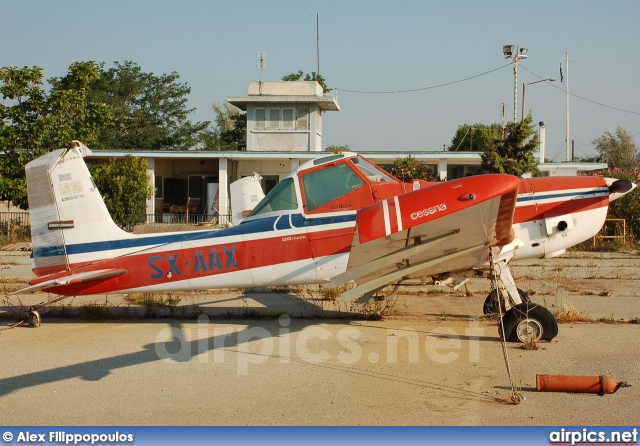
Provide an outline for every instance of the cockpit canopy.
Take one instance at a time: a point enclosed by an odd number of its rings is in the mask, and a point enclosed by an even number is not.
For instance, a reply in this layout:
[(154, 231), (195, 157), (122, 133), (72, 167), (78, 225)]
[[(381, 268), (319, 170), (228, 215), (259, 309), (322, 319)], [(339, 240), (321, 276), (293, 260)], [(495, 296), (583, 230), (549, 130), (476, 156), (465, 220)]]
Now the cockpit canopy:
[[(274, 213), (292, 213), (296, 211), (307, 214), (348, 211), (361, 208), (381, 199), (404, 192), (402, 183), (374, 164), (355, 153), (346, 152), (307, 162), (292, 172), (275, 186), (253, 210), (247, 218)], [(378, 190), (386, 191), (381, 194)]]

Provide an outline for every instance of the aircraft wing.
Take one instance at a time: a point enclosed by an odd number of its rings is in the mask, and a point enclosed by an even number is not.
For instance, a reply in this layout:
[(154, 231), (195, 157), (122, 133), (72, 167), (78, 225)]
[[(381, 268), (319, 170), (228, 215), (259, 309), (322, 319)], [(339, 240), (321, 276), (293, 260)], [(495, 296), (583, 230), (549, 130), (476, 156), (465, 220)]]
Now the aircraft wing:
[(487, 261), (490, 247), (508, 245), (513, 239), (512, 223), (520, 179), (507, 175), (482, 175), (437, 184), (379, 202), (357, 211), (356, 226), (346, 272), (332, 278), (326, 286), (335, 287), (354, 280), (358, 286), (342, 294), (338, 301), (350, 301), (364, 294), (374, 292), (391, 283), (407, 278), (429, 276), (471, 268)]
[(10, 295), (32, 292), (38, 291), (44, 289), (53, 288), (73, 284), (109, 279), (126, 273), (127, 269), (106, 269), (72, 274), (47, 280), (16, 291), (9, 294)]

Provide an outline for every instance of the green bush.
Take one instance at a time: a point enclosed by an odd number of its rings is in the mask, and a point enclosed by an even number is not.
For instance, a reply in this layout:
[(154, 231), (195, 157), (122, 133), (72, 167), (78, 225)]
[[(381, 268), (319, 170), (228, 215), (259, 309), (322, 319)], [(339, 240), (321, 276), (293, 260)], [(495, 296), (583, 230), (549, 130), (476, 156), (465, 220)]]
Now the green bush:
[[(640, 240), (640, 194), (637, 190), (633, 190), (625, 196), (610, 203), (607, 218), (620, 218), (625, 220), (626, 224), (627, 241), (632, 245), (636, 245), (637, 241)], [(640, 184), (640, 168), (636, 167), (632, 169), (610, 168), (589, 174), (605, 177), (630, 180), (636, 184)]]
[(148, 164), (146, 159), (128, 155), (117, 161), (113, 159), (107, 164), (103, 164), (90, 167), (94, 181), (103, 198), (106, 206), (116, 224), (126, 230), (131, 231), (134, 225), (145, 221), (146, 211), (146, 199), (152, 197), (154, 192), (151, 186), (147, 172)]

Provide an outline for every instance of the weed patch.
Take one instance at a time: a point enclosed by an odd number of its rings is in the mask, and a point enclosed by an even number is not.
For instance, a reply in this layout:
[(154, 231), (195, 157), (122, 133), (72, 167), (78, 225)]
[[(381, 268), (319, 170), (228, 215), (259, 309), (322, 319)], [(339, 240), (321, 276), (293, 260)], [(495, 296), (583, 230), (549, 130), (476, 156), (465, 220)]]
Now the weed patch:
[(525, 350), (536, 350), (543, 349), (535, 338), (527, 338), (527, 340), (522, 344), (521, 348)]
[(563, 307), (556, 310), (552, 313), (558, 323), (572, 323), (589, 322), (590, 320), (588, 316), (573, 308), (563, 305)]

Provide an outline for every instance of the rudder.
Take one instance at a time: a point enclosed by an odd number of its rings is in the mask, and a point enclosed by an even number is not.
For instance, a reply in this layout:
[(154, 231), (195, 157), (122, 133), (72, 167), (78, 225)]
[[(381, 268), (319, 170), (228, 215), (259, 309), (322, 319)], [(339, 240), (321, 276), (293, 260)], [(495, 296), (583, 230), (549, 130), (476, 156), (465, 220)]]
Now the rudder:
[(83, 159), (83, 155), (92, 152), (81, 143), (74, 141), (74, 146), (70, 149), (58, 149), (34, 160), (26, 165), (26, 173), (32, 242), (32, 267), (35, 274), (40, 276), (62, 271), (106, 257), (107, 252), (89, 246), (95, 243), (104, 242), (110, 247), (114, 241), (133, 238), (133, 235), (121, 230), (113, 221), (94, 183)]

